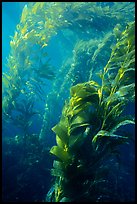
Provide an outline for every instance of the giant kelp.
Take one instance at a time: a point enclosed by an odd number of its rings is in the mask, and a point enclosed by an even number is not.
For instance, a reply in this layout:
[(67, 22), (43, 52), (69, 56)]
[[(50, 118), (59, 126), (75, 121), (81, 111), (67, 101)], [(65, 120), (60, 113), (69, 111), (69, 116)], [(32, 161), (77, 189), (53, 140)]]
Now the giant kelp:
[[(135, 27), (134, 22), (128, 24), (127, 28), (121, 34), (116, 44), (113, 48), (110, 58), (102, 73), (101, 77), (102, 83), (100, 84), (92, 80), (88, 82), (78, 84), (72, 87), (70, 91), (71, 98), (69, 102), (67, 102), (62, 112), (62, 116), (59, 123), (52, 129), (56, 134), (56, 138), (57, 146), (53, 146), (49, 152), (57, 157), (54, 161), (51, 173), (55, 178), (54, 190), (51, 195), (47, 195), (48, 200), (57, 202), (74, 201), (96, 201), (102, 193), (102, 200), (105, 201), (106, 193), (109, 198), (109, 193), (105, 187), (101, 188), (102, 184), (107, 181), (104, 175), (109, 173), (107, 165), (103, 166), (103, 162), (107, 159), (109, 155), (113, 155), (117, 150), (117, 146), (122, 144), (128, 141), (128, 132), (126, 136), (118, 133), (121, 126), (129, 124), (134, 124), (134, 119), (130, 115), (126, 116), (122, 114), (126, 106), (129, 102), (134, 100), (134, 87), (135, 53), (134, 31)], [(108, 78), (112, 73), (113, 75), (109, 81)]]
[[(130, 19), (134, 19), (134, 15), (128, 16), (123, 16), (125, 10), (126, 14), (127, 12), (128, 3), (118, 5), (115, 3), (110, 6), (105, 6), (107, 5), (102, 6), (97, 3), (90, 2), (86, 3), (70, 3), (64, 6), (64, 12), (62, 15), (62, 21), (65, 22), (61, 27), (61, 31), (60, 31), (58, 26), (59, 34), (62, 32), (61, 38), (63, 38), (67, 44), (68, 49), (65, 48), (63, 51), (67, 53), (69, 50), (69, 55), (67, 59), (64, 60), (61, 67), (57, 73), (56, 77), (58, 80), (53, 81), (53, 87), (50, 93), (46, 96), (45, 114), (43, 120), (43, 125), (40, 134), (40, 138), (45, 138), (45, 135), (52, 134), (51, 127), (55, 124), (58, 119), (52, 120), (52, 116), (51, 111), (55, 105), (59, 107), (58, 109), (60, 109), (62, 103), (69, 95), (69, 87), (70, 87), (78, 83), (84, 82), (90, 80), (94, 77), (94, 73), (97, 69), (101, 70), (105, 65), (108, 61), (112, 46), (115, 42), (115, 37), (117, 38), (120, 31)], [(101, 18), (108, 22), (106, 26), (102, 25)], [(70, 43), (74, 44), (73, 45), (70, 50), (69, 47)], [(130, 8), (134, 9), (134, 4), (132, 4)], [(85, 69), (83, 73), (83, 65)], [(117, 15), (112, 14), (117, 12)], [(57, 91), (58, 87), (61, 89)], [(62, 41), (62, 47), (64, 42)], [(71, 53), (72, 57), (69, 57)], [(58, 115), (59, 116), (61, 112), (59, 112)], [(56, 38), (57, 38), (58, 34), (57, 33)], [(125, 20), (123, 21), (123, 17)]]
[[(56, 106), (61, 107), (61, 104), (65, 101), (63, 100), (69, 96), (68, 86), (69, 87), (70, 87), (78, 83), (84, 82), (89, 80), (93, 77), (94, 79), (94, 74), (96, 70), (99, 70), (103, 68), (107, 62), (108, 59), (111, 51), (111, 47), (115, 41), (116, 39), (114, 30), (112, 33), (107, 33), (103, 38), (87, 40), (86, 41), (80, 40), (77, 41), (73, 49), (72, 53), (72, 57), (69, 57), (62, 65), (57, 75), (58, 80), (53, 81), (53, 87), (51, 91), (47, 96), (47, 102), (45, 108), (45, 113), (43, 127), (41, 130), (40, 137), (42, 138), (46, 134), (48, 134), (48, 132), (51, 132), (51, 128), (56, 121), (54, 123), (52, 116), (52, 110), (56, 103)], [(105, 51), (105, 57), (102, 56)], [(59, 112), (58, 116), (61, 113)], [(83, 67), (85, 68), (83, 71)], [(58, 87), (60, 87), (59, 91)], [(61, 78), (59, 77), (62, 76)], [(52, 123), (50, 122), (53, 121)]]
[[(45, 94), (42, 87), (45, 83), (44, 79), (48, 79), (50, 80), (55, 78), (55, 73), (48, 59), (47, 47), (50, 45), (50, 39), (62, 32), (64, 37), (67, 41), (71, 34), (71, 40), (74, 44), (82, 39), (85, 34), (84, 40), (88, 41), (96, 37), (100, 33), (103, 39), (109, 31), (113, 29), (116, 24), (119, 23), (123, 26), (129, 21), (134, 19), (134, 3), (128, 3), (124, 2), (119, 5), (116, 2), (109, 6), (105, 3), (100, 4), (96, 2), (68, 2), (70, 3), (62, 2), (53, 2), (49, 3), (43, 2), (44, 3), (37, 2), (35, 3), (29, 3), (24, 6), (20, 21), (16, 28), (15, 34), (12, 38), (10, 43), (11, 49), (7, 65), (9, 69), (9, 73), (3, 75), (3, 83), (7, 84), (7, 77), (9, 85), (4, 88), (3, 101), (3, 110), (5, 121), (11, 114), (13, 108), (14, 110), (14, 101), (19, 99), (17, 98), (23, 95), (24, 96), (29, 97), (35, 100), (35, 94), (39, 99), (44, 101)], [(68, 74), (68, 80), (73, 77), (73, 81), (77, 73), (71, 74), (76, 66), (81, 67), (76, 65), (74, 67), (70, 65), (71, 68), (67, 70)], [(102, 20), (106, 21), (108, 26), (102, 26)], [(64, 90), (63, 86), (66, 82), (62, 81), (62, 87), (61, 85), (62, 93)], [(75, 63), (77, 65), (79, 59), (76, 58)], [(128, 13), (129, 5), (131, 10), (130, 14)], [(74, 85), (72, 83), (68, 86)], [(83, 82), (82, 80), (78, 82)]]
[[(60, 117), (60, 113), (65, 99), (69, 97), (69, 90), (72, 85), (70, 102), (66, 103), (60, 123), (52, 129), (58, 134), (56, 138), (58, 146), (52, 148), (51, 152), (58, 157), (58, 161), (54, 161), (54, 167), (51, 171), (53, 175), (57, 177), (57, 180), (46, 198), (50, 200), (51, 191), (55, 201), (63, 200), (62, 201), (76, 200), (81, 199), (76, 196), (77, 192), (75, 187), (69, 192), (75, 177), (80, 178), (79, 184), (82, 197), (90, 198), (91, 189), (88, 196), (86, 189), (92, 188), (97, 183), (101, 184), (103, 173), (101, 169), (97, 171), (89, 161), (89, 167), (87, 159), (89, 154), (94, 161), (100, 157), (102, 147), (101, 142), (106, 142), (110, 133), (109, 130), (112, 129), (110, 140), (117, 137), (119, 141), (124, 141), (124, 136), (120, 139), (114, 131), (123, 124), (133, 123), (131, 118), (124, 118), (116, 123), (115, 119), (125, 106), (132, 93), (134, 98), (133, 84), (134, 70), (132, 66), (134, 62), (134, 49), (131, 53), (127, 50), (123, 49), (123, 53), (128, 53), (125, 58), (121, 58), (121, 44), (117, 44), (117, 50), (114, 50), (112, 45), (120, 38), (121, 31), (129, 21), (134, 20), (134, 3), (130, 2), (113, 3), (101, 2), (36, 2), (26, 4), (23, 10), (20, 21), (16, 28), (15, 34), (11, 39), (10, 45), (11, 49), (10, 54), (7, 61), (8, 73), (3, 73), (2, 81), (3, 83), (3, 103), (2, 107), (3, 115), (3, 125), (6, 129), (6, 135), (11, 136), (8, 131), (12, 128), (17, 130), (12, 132), (13, 138), (5, 140), (7, 149), (12, 149), (19, 150), (19, 161), (16, 160), (10, 151), (4, 153), (4, 157), (14, 165), (8, 166), (8, 178), (10, 178), (10, 168), (13, 173), (13, 179), (15, 179), (14, 191), (6, 197), (6, 182), (4, 188), (5, 198), (9, 201), (14, 200), (25, 201), (25, 193), (29, 188), (33, 191), (27, 181), (33, 182), (30, 177), (31, 173), (35, 178), (35, 196), (29, 197), (31, 201), (41, 199), (44, 195), (39, 196), (39, 191), (46, 193), (47, 185), (43, 184), (46, 179), (47, 174), (46, 167), (47, 163), (51, 161), (45, 153), (45, 146), (51, 146), (54, 142), (54, 134), (51, 129), (58, 121)], [(125, 42), (128, 30), (123, 35), (123, 46), (127, 44), (126, 48), (129, 48), (130, 44)], [(54, 56), (49, 56), (50, 49), (57, 45), (57, 52), (54, 52)], [(95, 73), (98, 69), (100, 70), (97, 74), (100, 78), (101, 85), (95, 82), (96, 78)], [(91, 177), (96, 178), (92, 183), (92, 178), (88, 181), (90, 169), (93, 172)], [(113, 50), (111, 58), (103, 72), (103, 68), (107, 62), (111, 53), (111, 49)], [(37, 105), (43, 106), (43, 110), (36, 110)], [(43, 148), (41, 137), (46, 144)], [(108, 125), (109, 118), (114, 122)], [(107, 153), (105, 147), (104, 152), (104, 158)], [(70, 175), (73, 168), (74, 177)], [(92, 146), (88, 138), (92, 138)], [(123, 74), (123, 64), (126, 68)], [(53, 118), (53, 109), (56, 113)], [(58, 66), (54, 64), (59, 60)], [(37, 125), (37, 130), (32, 128)], [(41, 132), (35, 135), (35, 131)], [(26, 167), (24, 173), (22, 167)], [(69, 195), (69, 198), (61, 198)], [(117, 59), (114, 57), (117, 52)], [(21, 169), (21, 174), (17, 171)], [(70, 181), (65, 178), (70, 177)], [(68, 139), (71, 134), (70, 142)], [(120, 84), (117, 83), (120, 78)], [(78, 157), (74, 156), (78, 153)], [(86, 165), (87, 170), (84, 170)], [(83, 181), (81, 176), (84, 176)], [(119, 72), (119, 65), (121, 68)], [(118, 70), (119, 74), (116, 76)]]

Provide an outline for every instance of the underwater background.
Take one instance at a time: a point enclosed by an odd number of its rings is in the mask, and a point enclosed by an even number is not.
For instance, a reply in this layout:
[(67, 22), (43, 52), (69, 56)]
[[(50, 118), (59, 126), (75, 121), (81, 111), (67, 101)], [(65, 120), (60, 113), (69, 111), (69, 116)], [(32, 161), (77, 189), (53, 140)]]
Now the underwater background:
[(97, 202), (113, 201), (118, 202), (135, 201), (135, 148), (134, 117), (135, 113), (134, 96), (134, 68), (135, 56), (134, 52), (135, 48), (134, 38), (135, 2), (31, 2), (2, 2), (2, 9), (2, 198), (4, 202), (72, 202), (76, 201)]

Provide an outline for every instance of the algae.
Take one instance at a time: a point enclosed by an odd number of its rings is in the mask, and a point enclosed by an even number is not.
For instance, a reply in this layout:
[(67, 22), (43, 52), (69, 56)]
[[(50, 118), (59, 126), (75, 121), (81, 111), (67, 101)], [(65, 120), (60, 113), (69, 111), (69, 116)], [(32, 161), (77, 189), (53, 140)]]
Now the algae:
[[(121, 37), (118, 39), (116, 44), (113, 48), (108, 62), (104, 68), (101, 79), (102, 79), (101, 84), (97, 84), (93, 81), (78, 84), (72, 87), (71, 88), (70, 93), (71, 97), (69, 103), (66, 104), (60, 121), (53, 129), (56, 135), (57, 146), (51, 148), (50, 153), (57, 156), (51, 171), (53, 176), (55, 176), (55, 194), (53, 194), (52, 201), (58, 202), (65, 197), (71, 202), (84, 201), (95, 201), (98, 197), (98, 193), (99, 191), (104, 197), (106, 193), (109, 197), (109, 192), (104, 192), (99, 188), (101, 182), (107, 182), (103, 176), (103, 169), (102, 162), (106, 160), (108, 156), (112, 154), (117, 150), (117, 146), (127, 142), (129, 139), (128, 135), (118, 135), (118, 130), (121, 126), (135, 123), (134, 119), (130, 116), (123, 116), (122, 114), (128, 103), (134, 100), (134, 76), (129, 82), (125, 81), (125, 76), (126, 72), (132, 72), (135, 66), (134, 61), (135, 57), (134, 28), (134, 23), (130, 23), (125, 30), (121, 33)], [(113, 63), (115, 63), (115, 71), (109, 86), (109, 92), (105, 92), (105, 87), (109, 85), (104, 82), (106, 78), (111, 72), (113, 67)], [(62, 130), (65, 129), (65, 134), (58, 129)], [(96, 174), (100, 176), (100, 178), (96, 178)], [(94, 191), (93, 186), (96, 188), (97, 192)], [(58, 196), (56, 190), (60, 192)], [(57, 141), (59, 137), (61, 141)], [(65, 119), (66, 122), (62, 123)], [(59, 136), (63, 134), (63, 137)]]

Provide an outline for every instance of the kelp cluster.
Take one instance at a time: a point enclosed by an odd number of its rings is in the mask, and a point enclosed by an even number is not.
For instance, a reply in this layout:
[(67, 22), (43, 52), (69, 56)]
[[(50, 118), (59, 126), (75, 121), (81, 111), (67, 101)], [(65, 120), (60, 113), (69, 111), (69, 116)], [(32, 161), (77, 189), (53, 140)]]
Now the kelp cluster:
[[(60, 121), (52, 130), (56, 133), (56, 138), (57, 146), (53, 146), (50, 151), (50, 153), (56, 156), (51, 173), (56, 178), (55, 181), (52, 192), (47, 195), (47, 200), (56, 202), (89, 201), (97, 201), (100, 195), (102, 195), (101, 201), (105, 201), (106, 194), (103, 191), (102, 184), (107, 182), (106, 178), (104, 175), (109, 173), (107, 166), (103, 165), (108, 156), (117, 153), (117, 146), (128, 141), (128, 133), (125, 135), (120, 134), (120, 127), (124, 125), (134, 124), (134, 118), (130, 115), (126, 116), (122, 114), (127, 104), (128, 103), (134, 101), (134, 91), (135, 51), (135, 44), (134, 39), (135, 35), (134, 31), (135, 27), (134, 23), (130, 23), (127, 27), (125, 31), (122, 32), (116, 44), (113, 48), (110, 58), (102, 73), (100, 76), (102, 81), (101, 85), (92, 80), (88, 82), (78, 84), (72, 87), (70, 91), (71, 98), (64, 107)], [(107, 196), (109, 196), (109, 192), (107, 192)]]
[[(57, 80), (54, 81), (52, 88), (46, 98), (45, 113), (43, 120), (43, 125), (40, 134), (40, 138), (45, 138), (45, 135), (52, 134), (51, 129), (54, 124), (58, 121), (58, 117), (52, 119), (52, 110), (56, 104), (57, 110), (57, 117), (62, 113), (59, 110), (63, 107), (63, 103), (65, 99), (69, 97), (69, 88), (75, 84), (85, 82), (92, 79), (94, 75), (95, 70), (99, 70), (103, 69), (109, 58), (111, 52), (111, 48), (115, 43), (116, 40), (119, 36), (119, 34), (129, 20), (130, 19), (134, 20), (134, 15), (128, 16), (123, 16), (124, 11), (127, 13), (128, 4), (124, 3), (125, 4), (118, 5), (115, 3), (110, 6), (104, 4), (104, 6), (100, 5), (97, 3), (84, 3), (77, 2), (79, 3), (69, 3), (67, 9), (65, 10), (62, 18), (66, 17), (65, 18), (66, 24), (61, 27), (56, 36), (57, 40), (58, 34), (63, 39), (62, 44), (62, 48), (67, 46), (67, 50), (64, 48), (63, 51), (68, 57), (64, 59), (60, 69), (59, 70), (56, 75)], [(102, 25), (102, 18), (106, 22), (108, 22), (106, 26)], [(120, 12), (117, 16), (112, 14), (116, 12)], [(134, 9), (132, 3), (131, 10)], [(123, 22), (122, 18), (126, 18)], [(58, 86), (60, 88), (58, 91)]]
[[(44, 100), (44, 91), (41, 87), (45, 85), (44, 79), (48, 79), (50, 80), (54, 79), (55, 75), (53, 68), (50, 64), (48, 56), (47, 58), (47, 53), (44, 49), (47, 45), (47, 41), (51, 35), (51, 28), (47, 20), (42, 32), (39, 21), (42, 17), (40, 12), (37, 16), (36, 13), (38, 9), (44, 9), (43, 3), (38, 3), (34, 4), (34, 5), (30, 3), (24, 7), (21, 18), (20, 23), (16, 27), (16, 31), (14, 36), (10, 42), (11, 49), (10, 54), (8, 58), (7, 66), (9, 69), (8, 74), (4, 73), (2, 77), (3, 85), (3, 102), (2, 106), (3, 114), (3, 120), (7, 121), (11, 117), (14, 115), (13, 111), (17, 109), (16, 102), (20, 103), (20, 97), (27, 100), (28, 98), (34, 101), (37, 97), (40, 101)], [(46, 36), (45, 38), (45, 30), (47, 27)]]
[[(133, 31), (134, 25), (131, 24), (121, 35), (121, 32), (129, 22), (134, 21), (134, 3), (130, 2), (113, 3), (101, 2), (35, 2), (26, 4), (23, 10), (20, 21), (16, 28), (15, 34), (11, 39), (10, 45), (11, 49), (7, 62), (8, 72), (2, 73), (2, 97), (3, 129), (10, 138), (9, 129), (14, 127), (16, 132), (12, 132), (13, 138), (4, 141), (9, 149), (19, 149), (21, 159), (12, 163), (13, 158), (10, 150), (5, 157), (14, 165), (12, 169), (15, 181), (14, 191), (5, 199), (10, 200), (20, 200), (25, 199), (25, 187), (30, 174), (36, 170), (38, 176), (34, 175), (37, 183), (35, 196), (30, 197), (30, 201), (34, 200), (36, 201), (44, 195), (39, 196), (37, 189), (42, 191), (47, 190), (42, 181), (40, 189), (40, 183), (47, 174), (44, 164), (49, 162), (47, 152), (43, 146), (43, 141), (46, 147), (54, 144), (54, 134), (51, 129), (59, 120), (62, 107), (64, 104), (65, 99), (69, 98), (63, 110), (62, 117), (59, 123), (52, 129), (56, 134), (57, 146), (51, 149), (51, 153), (57, 156), (58, 160), (54, 161), (52, 173), (57, 179), (46, 197), (48, 201), (74, 201), (82, 198), (86, 198), (90, 200), (93, 186), (102, 182), (103, 173), (101, 167), (97, 169), (98, 164), (93, 168), (94, 161), (98, 160), (103, 150), (104, 158), (107, 153), (107, 145), (111, 151), (111, 140), (119, 141), (121, 142), (127, 140), (127, 137), (115, 133), (116, 129), (125, 124), (133, 123), (132, 118), (125, 118), (120, 117), (123, 109), (128, 102), (134, 98), (134, 85), (133, 81), (134, 75), (134, 58)], [(81, 192), (81, 198), (77, 197), (78, 190), (74, 184), (76, 177), (80, 179), (78, 184)], [(50, 56), (50, 49), (54, 48), (55, 44), (54, 56)], [(96, 77), (99, 77), (100, 84), (96, 82)], [(71, 86), (71, 98), (69, 96), (69, 91)], [(37, 133), (34, 131), (37, 123)], [(26, 168), (24, 172), (20, 169), (24, 167)], [(89, 154), (93, 160), (93, 163), (89, 158)], [(73, 171), (75, 176), (70, 177)], [(56, 110), (56, 114), (53, 114), (53, 110)], [(16, 199), (16, 193), (20, 196)], [(101, 172), (99, 178), (99, 174), (94, 172)], [(6, 187), (3, 192), (6, 194)], [(45, 163), (44, 155), (47, 159)], [(85, 191), (89, 189), (89, 194)], [(92, 200), (97, 200), (94, 196)], [(24, 194), (20, 195), (23, 190)], [(102, 162), (102, 158), (98, 162)], [(116, 40), (118, 41), (115, 47)]]
[[(48, 52), (47, 47), (50, 46), (50, 41), (52, 37), (60, 35), (65, 39), (67, 44), (74, 44), (83, 39), (87, 41), (86, 44), (90, 40), (96, 38), (99, 33), (104, 38), (107, 33), (114, 28), (117, 23), (119, 23), (123, 26), (129, 21), (133, 20), (134, 16), (134, 3), (123, 2), (119, 5), (116, 3), (109, 4), (105, 3), (89, 2), (53, 2), (45, 3), (38, 2), (34, 3), (30, 3), (24, 6), (20, 21), (16, 28), (15, 34), (10, 43), (11, 49), (7, 65), (9, 69), (8, 74), (4, 73), (3, 76), (3, 118), (7, 121), (11, 114), (13, 118), (12, 110), (16, 109), (15, 103), (21, 96), (34, 100), (38, 99), (45, 102), (46, 95), (42, 86), (46, 87), (45, 78), (50, 80), (55, 79), (55, 71), (48, 57)], [(79, 82), (84, 82), (80, 79), (80, 74), (78, 73), (70, 74), (74, 69), (72, 62), (67, 70), (68, 76), (68, 80), (75, 80), (76, 74)], [(64, 84), (68, 85), (65, 81), (61, 81), (62, 87), (62, 91), (58, 98), (62, 99), (62, 92), (64, 92)], [(47, 106), (51, 106), (51, 100), (49, 100)], [(57, 79), (62, 72), (57, 72)], [(131, 13), (127, 12), (130, 7)], [(50, 96), (55, 94), (51, 91)], [(67, 39), (71, 37), (71, 41)], [(43, 123), (45, 123), (45, 119), (43, 119)], [(86, 79), (88, 78), (88, 72), (87, 74)], [(42, 126), (45, 130), (45, 125)], [(47, 108), (46, 106), (45, 111), (46, 113)], [(76, 65), (79, 62), (75, 62)], [(72, 85), (71, 83), (68, 88)], [(107, 24), (107, 26), (103, 25)]]

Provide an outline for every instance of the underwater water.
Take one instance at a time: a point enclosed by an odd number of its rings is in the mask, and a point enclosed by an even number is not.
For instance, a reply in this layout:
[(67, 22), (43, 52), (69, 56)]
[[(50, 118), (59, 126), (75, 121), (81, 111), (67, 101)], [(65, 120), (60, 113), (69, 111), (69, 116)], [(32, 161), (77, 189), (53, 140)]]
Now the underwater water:
[(91, 202), (103, 202), (107, 201), (124, 202), (130, 202), (135, 201), (135, 139), (134, 126), (135, 106), (134, 101), (135, 69), (135, 23), (135, 2), (31, 2), (2, 2), (2, 9), (2, 198), (4, 202), (76, 202), (80, 201)]

